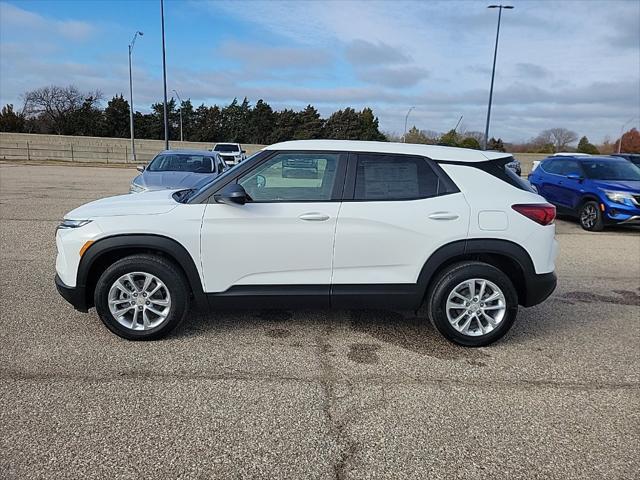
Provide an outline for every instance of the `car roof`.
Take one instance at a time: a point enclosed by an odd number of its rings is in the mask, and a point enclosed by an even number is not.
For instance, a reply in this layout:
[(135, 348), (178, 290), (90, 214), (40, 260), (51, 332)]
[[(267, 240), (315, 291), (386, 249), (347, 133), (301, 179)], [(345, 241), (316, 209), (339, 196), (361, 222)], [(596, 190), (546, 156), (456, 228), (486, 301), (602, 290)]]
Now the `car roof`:
[(216, 156), (218, 152), (214, 152), (209, 150), (185, 149), (172, 149), (170, 150), (164, 150), (158, 153), (161, 154), (182, 154), (197, 155)]
[(239, 143), (227, 142), (218, 142), (214, 144), (216, 145), (214, 146), (221, 145), (232, 145), (237, 146), (241, 145)]
[(366, 152), (376, 153), (404, 154), (425, 156), (434, 160), (469, 162), (477, 162), (512, 157), (509, 153), (490, 151), (484, 151), (454, 147), (419, 144), (385, 142), (341, 140), (299, 140), (278, 143), (268, 146), (263, 150), (308, 150)]
[(562, 156), (554, 155), (550, 156), (545, 159), (546, 160), (554, 159), (558, 160), (563, 159), (573, 159), (578, 161), (589, 160), (600, 160), (611, 161), (626, 160), (621, 157), (601, 155), (583, 155), (577, 154), (579, 155), (560, 155)]

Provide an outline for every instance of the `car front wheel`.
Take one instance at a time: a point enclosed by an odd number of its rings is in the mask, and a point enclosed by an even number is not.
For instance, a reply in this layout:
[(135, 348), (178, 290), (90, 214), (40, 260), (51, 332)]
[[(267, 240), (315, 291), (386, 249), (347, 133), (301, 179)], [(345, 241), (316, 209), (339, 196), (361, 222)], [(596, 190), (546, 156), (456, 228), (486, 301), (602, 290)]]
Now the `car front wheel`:
[(118, 336), (131, 340), (152, 340), (166, 337), (186, 316), (189, 306), (189, 287), (184, 275), (177, 267), (160, 256), (150, 255), (133, 255), (117, 261), (105, 270), (97, 282), (94, 297), (97, 312), (106, 327)]
[(603, 215), (599, 207), (598, 202), (592, 201), (588, 201), (583, 204), (580, 210), (579, 219), (582, 228), (588, 231), (602, 231), (604, 227)]
[(496, 267), (482, 262), (466, 261), (451, 266), (440, 273), (433, 283), (427, 297), (427, 304), (430, 320), (437, 330), (447, 339), (460, 345), (471, 347), (479, 347), (493, 343), (505, 335), (511, 327), (517, 315), (518, 303), (517, 293), (509, 277)]

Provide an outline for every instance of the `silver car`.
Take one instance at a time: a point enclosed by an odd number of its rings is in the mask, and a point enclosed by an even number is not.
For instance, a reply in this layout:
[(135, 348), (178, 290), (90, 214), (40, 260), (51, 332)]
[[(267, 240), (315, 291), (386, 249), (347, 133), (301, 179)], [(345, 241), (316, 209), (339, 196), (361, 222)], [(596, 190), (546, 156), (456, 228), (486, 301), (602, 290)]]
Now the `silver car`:
[(218, 153), (205, 150), (165, 150), (155, 156), (147, 166), (138, 166), (139, 175), (132, 180), (129, 193), (138, 193), (151, 190), (172, 189), (184, 189), (193, 188), (208, 182), (229, 168)]

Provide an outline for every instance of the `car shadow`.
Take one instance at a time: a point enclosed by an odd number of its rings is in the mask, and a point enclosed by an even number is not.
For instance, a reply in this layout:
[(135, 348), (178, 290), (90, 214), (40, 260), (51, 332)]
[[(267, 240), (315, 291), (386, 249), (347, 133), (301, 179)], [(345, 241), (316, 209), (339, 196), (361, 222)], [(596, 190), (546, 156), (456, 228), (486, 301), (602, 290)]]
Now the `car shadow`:
[(192, 312), (184, 322), (172, 334), (170, 338), (187, 338), (201, 336), (222, 336), (230, 334), (245, 334), (254, 340), (256, 333), (269, 340), (276, 342), (284, 342), (294, 347), (304, 346), (304, 340), (321, 335), (329, 344), (333, 342), (348, 345), (350, 349), (349, 359), (371, 358), (373, 352), (380, 347), (397, 347), (416, 354), (443, 360), (468, 360), (471, 364), (483, 366), (482, 358), (491, 358), (486, 348), (480, 349), (467, 348), (456, 345), (448, 341), (433, 327), (424, 313), (419, 311), (417, 315), (413, 312), (382, 310), (295, 310), (246, 310), (209, 313)]

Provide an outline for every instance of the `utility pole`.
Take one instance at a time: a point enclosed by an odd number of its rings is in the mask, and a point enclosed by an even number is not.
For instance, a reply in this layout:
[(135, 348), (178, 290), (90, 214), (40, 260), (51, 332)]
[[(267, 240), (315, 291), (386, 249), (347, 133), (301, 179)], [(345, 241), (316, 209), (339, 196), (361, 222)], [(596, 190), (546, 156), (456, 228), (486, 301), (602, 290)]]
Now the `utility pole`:
[(160, 0), (161, 12), (162, 36), (162, 50), (163, 72), (164, 100), (164, 127), (165, 145), (165, 149), (168, 150), (169, 148), (169, 128), (168, 119), (167, 96), (166, 64), (165, 39), (164, 7), (164, 1)]
[(138, 35), (143, 36), (143, 32), (139, 31), (136, 31), (128, 47), (129, 73), (130, 99), (130, 129), (131, 145), (132, 157), (134, 164), (136, 161), (135, 145), (134, 134), (134, 111), (133, 100), (132, 77), (132, 52), (136, 39)]
[(404, 127), (403, 142), (404, 143), (406, 143), (407, 125), (409, 114), (416, 108), (413, 106), (409, 108), (405, 117)]
[(178, 99), (180, 103), (179, 113), (180, 127), (180, 141), (183, 142), (183, 126), (182, 105), (182, 101), (178, 93), (174, 88), (173, 91)]
[(501, 14), (503, 9), (513, 9), (514, 7), (510, 5), (503, 5), (491, 5), (487, 7), (491, 9), (498, 8), (499, 12), (497, 29), (494, 53), (489, 99), (487, 115), (485, 132), (484, 137), (483, 148), (485, 151), (487, 147), (489, 130), (492, 101), (496, 64), (498, 45), (500, 28), (501, 18)]

